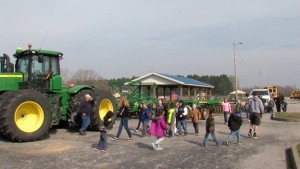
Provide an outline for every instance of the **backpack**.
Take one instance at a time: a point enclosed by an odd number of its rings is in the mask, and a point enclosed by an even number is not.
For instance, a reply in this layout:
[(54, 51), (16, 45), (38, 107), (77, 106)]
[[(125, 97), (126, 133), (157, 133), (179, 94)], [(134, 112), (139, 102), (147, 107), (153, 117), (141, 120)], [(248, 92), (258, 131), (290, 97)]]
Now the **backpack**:
[(238, 124), (241, 126), (243, 122), (243, 120), (241, 116), (239, 116), (237, 120), (238, 120)]

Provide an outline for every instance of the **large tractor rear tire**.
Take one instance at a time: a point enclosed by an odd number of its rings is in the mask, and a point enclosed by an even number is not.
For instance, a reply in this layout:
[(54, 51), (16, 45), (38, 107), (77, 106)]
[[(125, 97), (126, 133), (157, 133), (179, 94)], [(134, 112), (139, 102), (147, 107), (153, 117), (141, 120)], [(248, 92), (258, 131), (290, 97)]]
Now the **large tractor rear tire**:
[(103, 91), (98, 91), (86, 90), (86, 89), (78, 92), (78, 93), (71, 97), (71, 100), (69, 110), (69, 118), (71, 118), (73, 122), (73, 126), (81, 127), (81, 116), (78, 111), (79, 111), (79, 107), (81, 102), (83, 101), (84, 97), (86, 94), (90, 94), (92, 97), (94, 101), (94, 106), (93, 111), (90, 118), (91, 118), (91, 122), (90, 127), (93, 130), (98, 130), (99, 125), (102, 123), (103, 118), (106, 114), (108, 111), (112, 111), (116, 115), (112, 118), (113, 122), (112, 125), (114, 123), (116, 116), (117, 113), (115, 99), (109, 92)]
[(18, 142), (29, 141), (33, 141), (41, 139), (47, 136), (49, 130), (52, 122), (52, 118), (50, 108), (47, 97), (36, 91), (28, 89), (28, 90), (11, 91), (5, 92), (2, 96), (2, 101), (0, 109), (0, 122), (1, 130), (3, 135), (10, 140)]

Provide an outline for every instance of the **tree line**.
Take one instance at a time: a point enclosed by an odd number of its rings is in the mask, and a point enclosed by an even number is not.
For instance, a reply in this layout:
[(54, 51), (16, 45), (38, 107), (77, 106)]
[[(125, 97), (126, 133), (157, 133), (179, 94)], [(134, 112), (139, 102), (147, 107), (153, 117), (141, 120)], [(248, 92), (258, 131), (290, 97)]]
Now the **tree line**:
[[(111, 91), (111, 85), (113, 81), (117, 87), (121, 89), (123, 84), (139, 77), (135, 76), (109, 79), (104, 78), (96, 72), (92, 70), (80, 69), (73, 73), (67, 69), (62, 69), (61, 74), (63, 78), (63, 84), (67, 86), (71, 84), (78, 85), (83, 84), (95, 87), (93, 88), (109, 91)], [(226, 96), (234, 90), (234, 76), (229, 76), (224, 74), (220, 75), (206, 75), (202, 76), (194, 74), (191, 74), (186, 76), (186, 77), (212, 85), (214, 88), (212, 94), (216, 96)], [(294, 87), (290, 86), (276, 86), (279, 92), (285, 96), (289, 96)], [(240, 89), (247, 93), (250, 93), (251, 90), (255, 88), (261, 88), (257, 86), (249, 87)], [(177, 76), (182, 76), (181, 74)]]

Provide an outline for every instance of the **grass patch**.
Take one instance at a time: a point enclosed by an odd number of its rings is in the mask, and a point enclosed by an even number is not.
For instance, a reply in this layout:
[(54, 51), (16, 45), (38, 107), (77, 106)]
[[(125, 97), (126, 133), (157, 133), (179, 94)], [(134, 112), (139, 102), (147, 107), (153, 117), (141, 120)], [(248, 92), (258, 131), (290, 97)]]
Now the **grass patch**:
[(277, 118), (292, 119), (299, 119), (300, 121), (300, 113), (288, 113), (284, 112), (286, 113), (276, 113), (275, 116)]
[(299, 157), (300, 157), (300, 142), (297, 146), (297, 149)]

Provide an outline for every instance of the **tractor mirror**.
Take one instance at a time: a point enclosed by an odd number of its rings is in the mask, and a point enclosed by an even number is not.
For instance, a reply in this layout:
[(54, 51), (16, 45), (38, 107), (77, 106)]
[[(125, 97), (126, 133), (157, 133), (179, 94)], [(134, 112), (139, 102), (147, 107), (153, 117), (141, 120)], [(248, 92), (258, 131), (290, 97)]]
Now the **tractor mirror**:
[(39, 55), (38, 57), (38, 61), (39, 63), (43, 63), (43, 59), (44, 61), (43, 56), (44, 55)]

